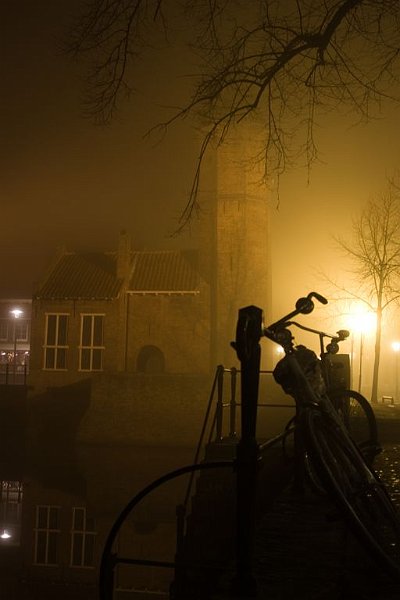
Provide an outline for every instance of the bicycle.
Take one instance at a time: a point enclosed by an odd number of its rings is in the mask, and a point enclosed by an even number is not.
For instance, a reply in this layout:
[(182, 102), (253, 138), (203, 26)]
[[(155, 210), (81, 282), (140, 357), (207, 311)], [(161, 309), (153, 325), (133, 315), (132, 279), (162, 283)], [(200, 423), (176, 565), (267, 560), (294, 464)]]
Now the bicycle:
[(360, 450), (352, 439), (327, 394), (320, 363), (316, 354), (304, 346), (294, 346), (292, 333), (289, 328), (291, 319), (298, 314), (309, 314), (314, 308), (313, 298), (326, 305), (327, 299), (314, 291), (296, 302), (295, 310), (268, 326), (262, 326), (262, 335), (281, 345), (285, 355), (274, 369), (275, 380), (294, 398), (296, 407), (295, 432), (303, 445), (319, 479), (342, 513), (349, 527), (371, 555), (393, 579), (400, 583), (400, 521), (395, 507), (383, 483), (378, 476), (366, 462)]
[[(346, 387), (346, 377), (334, 376), (339, 369), (337, 364), (331, 358), (338, 353), (340, 342), (346, 340), (350, 334), (348, 330), (338, 330), (335, 335), (308, 327), (295, 321), (288, 321), (285, 326), (294, 326), (305, 331), (316, 334), (319, 338), (321, 369), (326, 388), (326, 392), (345, 425), (351, 436), (362, 452), (367, 462), (372, 463), (375, 457), (381, 450), (378, 441), (378, 429), (374, 411), (367, 399), (360, 393)], [(324, 338), (331, 340), (325, 347)], [(288, 422), (287, 428), (291, 427), (293, 419)]]

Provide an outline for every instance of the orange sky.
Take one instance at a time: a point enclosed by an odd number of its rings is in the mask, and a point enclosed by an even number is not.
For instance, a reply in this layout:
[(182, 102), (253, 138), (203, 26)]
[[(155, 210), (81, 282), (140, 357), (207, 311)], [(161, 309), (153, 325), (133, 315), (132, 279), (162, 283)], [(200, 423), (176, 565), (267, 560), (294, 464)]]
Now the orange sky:
[[(65, 243), (69, 248), (114, 249), (120, 228), (127, 228), (139, 243), (157, 246), (194, 244), (189, 234), (176, 241), (169, 238), (187, 198), (197, 150), (189, 123), (177, 124), (159, 145), (141, 136), (166, 113), (162, 105), (180, 100), (180, 88), (188, 83), (182, 78), (186, 56), (180, 61), (173, 52), (174, 71), (171, 76), (166, 67), (167, 54), (156, 71), (151, 61), (142, 63), (139, 71), (140, 93), (126, 105), (109, 128), (96, 127), (82, 117), (82, 70), (58, 49), (67, 21), (80, 1), (24, 0), (18, 3), (4, 2), (0, 10), (2, 63), (0, 174), (2, 222), (3, 228), (0, 243), (0, 267), (3, 283), (0, 295), (26, 295), (59, 243)], [(399, 109), (385, 109), (381, 120), (368, 125), (349, 128), (351, 120), (330, 115), (321, 120), (317, 133), (323, 162), (312, 170), (309, 187), (305, 170), (299, 169), (282, 177), (279, 212), (272, 198), (271, 237), (275, 287), (294, 299), (315, 285), (314, 269), (330, 269), (337, 259), (332, 251), (331, 233), (349, 229), (351, 218), (370, 197), (384, 189), (386, 176), (394, 173), (400, 153), (399, 128)]]

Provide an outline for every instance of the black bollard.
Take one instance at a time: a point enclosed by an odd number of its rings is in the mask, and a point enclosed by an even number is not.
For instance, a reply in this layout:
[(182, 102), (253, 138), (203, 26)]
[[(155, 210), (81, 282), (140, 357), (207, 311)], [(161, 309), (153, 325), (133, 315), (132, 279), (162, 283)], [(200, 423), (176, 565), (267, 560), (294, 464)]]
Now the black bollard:
[(262, 310), (254, 306), (249, 306), (239, 310), (239, 315), (236, 333), (236, 341), (233, 345), (241, 363), (241, 438), (237, 447), (237, 559), (236, 574), (232, 591), (237, 597), (255, 597), (257, 593), (256, 581), (253, 575), (253, 562), (255, 523), (256, 494), (259, 452), (256, 436), (257, 412), (260, 365), (261, 352), (259, 342), (262, 332)]

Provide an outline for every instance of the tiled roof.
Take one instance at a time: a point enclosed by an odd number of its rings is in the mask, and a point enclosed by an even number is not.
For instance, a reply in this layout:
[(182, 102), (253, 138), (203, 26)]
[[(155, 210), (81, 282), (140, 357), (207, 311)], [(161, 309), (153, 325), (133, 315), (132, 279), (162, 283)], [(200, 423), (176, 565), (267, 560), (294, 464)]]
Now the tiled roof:
[(43, 284), (35, 293), (35, 298), (62, 299), (109, 299), (117, 297), (120, 290), (122, 281), (116, 278), (116, 259), (115, 255), (100, 253), (90, 253), (86, 254), (64, 254), (59, 260), (51, 271)]
[(196, 253), (193, 251), (182, 252), (176, 251), (144, 251), (140, 252), (134, 252), (134, 265), (128, 291), (140, 293), (141, 292), (162, 292), (166, 293), (171, 292), (191, 292), (192, 293), (198, 291), (198, 285), (199, 285), (196, 261)]

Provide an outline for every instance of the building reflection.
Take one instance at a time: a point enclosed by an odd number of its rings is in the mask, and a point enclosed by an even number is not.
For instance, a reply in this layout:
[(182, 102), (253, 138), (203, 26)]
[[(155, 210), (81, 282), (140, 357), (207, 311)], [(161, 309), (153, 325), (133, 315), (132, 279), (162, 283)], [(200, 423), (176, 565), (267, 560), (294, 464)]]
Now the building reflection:
[(21, 481), (2, 481), (1, 482), (0, 515), (0, 545), (19, 546), (21, 539), (21, 520), (22, 512), (23, 490), (23, 485)]
[[(56, 451), (48, 454), (47, 461), (35, 450), (28, 456), (23, 477), (19, 480), (2, 480), (1, 487), (0, 555), (1, 559), (0, 598), (10, 597), (14, 600), (36, 598), (78, 599), (93, 600), (98, 598), (99, 566), (106, 538), (117, 516), (130, 499), (151, 480), (191, 459), (191, 451), (180, 448), (121, 447), (97, 446), (93, 447), (76, 447), (76, 455), (62, 456)], [(176, 507), (182, 500), (187, 483), (186, 479), (169, 486), (142, 503), (122, 530), (118, 540), (118, 552), (137, 559), (173, 561), (176, 547)], [(144, 589), (167, 599), (173, 575), (173, 570), (137, 567), (127, 569), (123, 567), (118, 570), (115, 597), (140, 598)]]
[(32, 303), (31, 299), (0, 299), (0, 384), (13, 385), (25, 385), (27, 376), (29, 369), (30, 345), (31, 317)]

